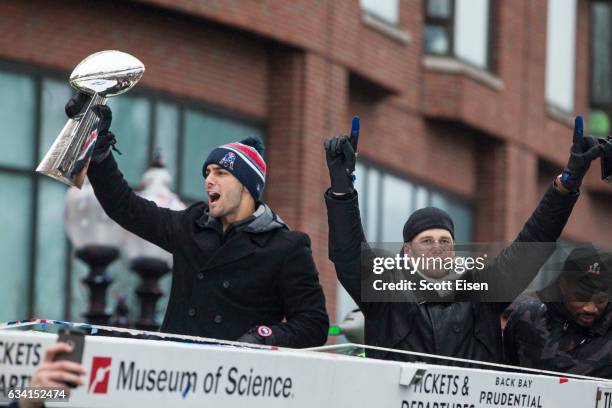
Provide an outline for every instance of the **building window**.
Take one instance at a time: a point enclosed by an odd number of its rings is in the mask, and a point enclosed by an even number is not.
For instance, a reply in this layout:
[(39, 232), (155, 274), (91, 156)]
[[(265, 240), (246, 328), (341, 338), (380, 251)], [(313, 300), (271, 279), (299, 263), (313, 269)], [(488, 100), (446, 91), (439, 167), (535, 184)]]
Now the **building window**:
[(423, 37), (423, 47), (426, 54), (452, 56), (473, 66), (490, 71), (494, 71), (494, 37), (493, 33), (495, 0), (424, 0), (425, 22)]
[(360, 0), (362, 10), (369, 15), (387, 24), (395, 26), (399, 26), (399, 0)]
[(26, 116), (31, 118), (35, 116), (37, 83), (31, 78), (11, 73), (0, 73), (0, 86), (3, 96), (3, 107), (0, 113), (0, 119), (3, 124), (4, 143), (0, 153), (0, 165), (6, 166), (18, 169), (26, 169), (32, 167), (34, 160), (33, 153), (35, 125), (34, 120), (22, 121), (17, 121), (13, 118)]
[[(86, 265), (74, 258), (65, 235), (63, 218), (66, 186), (35, 172), (35, 168), (51, 146), (66, 121), (63, 107), (72, 92), (65, 79), (53, 78), (28, 68), (4, 63), (0, 68), (0, 115), (3, 131), (0, 137), (3, 147), (0, 151), (0, 223), (4, 231), (0, 235), (0, 277), (4, 283), (0, 289), (3, 307), (0, 311), (0, 321), (38, 317), (53, 319), (82, 321), (87, 302), (87, 290), (80, 281), (87, 273)], [(175, 189), (187, 203), (206, 199), (201, 168), (208, 151), (220, 144), (255, 135), (264, 138), (263, 124), (218, 112), (197, 104), (180, 101), (136, 87), (131, 93), (108, 100), (113, 112), (112, 129), (117, 136), (119, 149), (124, 154), (115, 156), (123, 173), (130, 184), (136, 188), (151, 158), (153, 148), (161, 147), (169, 171), (175, 178)], [(127, 296), (130, 307), (138, 304), (133, 291), (138, 283), (137, 275), (128, 271), (127, 262), (115, 261), (108, 270), (115, 280), (109, 290), (109, 306), (113, 306), (119, 294)], [(161, 281), (167, 296), (158, 304), (162, 316), (171, 281), (168, 275)]]
[(0, 312), (0, 321), (4, 321), (25, 318), (29, 314), (28, 305), (24, 300), (28, 298), (30, 271), (32, 266), (30, 261), (31, 251), (32, 208), (33, 184), (32, 178), (20, 173), (12, 173), (5, 171), (0, 171), (0, 222), (2, 226), (2, 233), (0, 237), (0, 254), (2, 261), (2, 283), (1, 296), (3, 300), (3, 306)]
[(575, 76), (576, 24), (577, 5), (576, 0), (548, 0), (547, 34), (546, 69), (545, 93), (547, 104), (561, 111), (570, 113), (574, 110)]
[(117, 162), (126, 180), (132, 185), (138, 185), (141, 176), (148, 166), (149, 157), (149, 137), (151, 132), (150, 125), (150, 121), (152, 106), (149, 98), (137, 96), (133, 93), (109, 99), (108, 105), (112, 108), (113, 114), (112, 130), (117, 135), (118, 147), (122, 154), (120, 155), (115, 155)]
[(591, 133), (598, 135), (608, 135), (610, 132), (610, 119), (612, 116), (612, 4), (608, 1), (593, 1), (591, 4), (591, 31), (590, 35), (591, 51), (590, 99), (592, 111), (589, 118), (589, 129)]
[(401, 242), (402, 236), (403, 224), (414, 211), (427, 206), (436, 206), (448, 212), (455, 224), (455, 237), (458, 242), (470, 242), (473, 235), (473, 212), (470, 205), (447, 194), (418, 183), (398, 177), (375, 166), (359, 163), (356, 167), (356, 188), (359, 193), (360, 208), (364, 230), (367, 240), (373, 242)]
[(182, 146), (183, 157), (182, 164), (182, 175), (180, 189), (181, 195), (189, 200), (201, 200), (204, 193), (204, 187), (202, 175), (202, 166), (209, 152), (218, 145), (244, 139), (254, 135), (263, 138), (262, 131), (256, 127), (208, 113), (195, 110), (186, 110), (184, 116), (184, 142)]
[(453, 0), (425, 0), (425, 7), (426, 22), (423, 37), (425, 51), (430, 54), (444, 55), (448, 55), (452, 54), (453, 14)]

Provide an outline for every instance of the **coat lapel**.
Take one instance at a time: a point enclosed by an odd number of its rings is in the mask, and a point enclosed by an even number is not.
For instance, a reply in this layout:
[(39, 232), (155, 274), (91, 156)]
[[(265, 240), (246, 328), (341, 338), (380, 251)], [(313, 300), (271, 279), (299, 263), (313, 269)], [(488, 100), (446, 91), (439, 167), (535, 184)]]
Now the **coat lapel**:
[(408, 336), (412, 329), (415, 316), (416, 313), (419, 313), (418, 308), (418, 304), (414, 303), (392, 303), (393, 312), (391, 316), (392, 320), (391, 324), (393, 328), (392, 333), (392, 338), (390, 348), (395, 348)]
[(245, 239), (244, 233), (238, 232), (233, 236), (212, 255), (204, 267), (204, 269), (211, 269), (237, 261), (248, 256), (254, 252), (254, 246), (250, 239)]
[(262, 233), (239, 231), (235, 232), (225, 243), (221, 244), (221, 237), (223, 233), (220, 226), (216, 220), (210, 217), (204, 212), (202, 216), (195, 222), (199, 230), (196, 234), (195, 238), (198, 246), (207, 260), (202, 268), (203, 270), (216, 268), (239, 260), (247, 257), (253, 253), (257, 247), (264, 247), (271, 235), (267, 233)]
[(204, 259), (208, 260), (212, 259), (221, 246), (221, 241), (220, 226), (216, 225), (216, 220), (208, 218), (205, 212), (200, 218), (195, 221), (195, 225), (194, 238), (198, 247), (201, 252), (198, 259)]

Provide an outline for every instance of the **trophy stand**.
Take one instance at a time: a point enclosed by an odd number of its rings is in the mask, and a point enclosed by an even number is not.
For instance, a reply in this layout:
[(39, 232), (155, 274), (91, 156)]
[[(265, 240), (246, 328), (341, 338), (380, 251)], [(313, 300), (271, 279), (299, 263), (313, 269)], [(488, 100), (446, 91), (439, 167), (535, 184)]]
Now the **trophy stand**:
[(170, 267), (165, 260), (151, 257), (139, 257), (131, 260), (130, 268), (139, 275), (142, 280), (136, 292), (140, 302), (140, 316), (135, 325), (135, 328), (150, 331), (155, 331), (159, 329), (159, 325), (155, 322), (155, 311), (157, 302), (163, 294), (159, 286), (159, 282), (160, 278), (170, 271)]
[(106, 294), (108, 286), (112, 283), (113, 279), (106, 271), (107, 266), (119, 257), (119, 250), (114, 247), (98, 245), (91, 245), (80, 248), (76, 252), (76, 256), (89, 266), (89, 274), (81, 280), (89, 288), (89, 300), (87, 312), (83, 315), (86, 319), (87, 323), (98, 325), (108, 325), (111, 314), (106, 309)]

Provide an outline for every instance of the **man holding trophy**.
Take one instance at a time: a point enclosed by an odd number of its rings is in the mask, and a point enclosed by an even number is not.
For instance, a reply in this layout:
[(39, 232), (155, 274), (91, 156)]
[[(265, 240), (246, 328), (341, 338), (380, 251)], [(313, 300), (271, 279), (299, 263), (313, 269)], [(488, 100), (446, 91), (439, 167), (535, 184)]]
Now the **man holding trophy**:
[[(211, 152), (203, 165), (204, 187), (208, 196), (208, 203), (199, 202), (180, 212), (166, 209), (136, 195), (124, 179), (111, 152), (116, 136), (109, 130), (112, 119), (111, 109), (103, 103), (90, 107), (98, 118), (96, 142), (91, 154), (87, 174), (100, 203), (110, 218), (129, 231), (173, 254), (174, 264), (171, 294), (161, 331), (165, 332), (296, 348), (318, 346), (325, 343), (329, 325), (324, 296), (312, 256), (309, 237), (304, 233), (291, 230), (260, 198), (265, 184), (266, 164), (263, 158), (264, 147), (260, 139), (252, 138), (218, 147)], [(81, 115), (91, 103), (91, 96), (78, 92), (66, 105), (66, 113), (71, 118)]]

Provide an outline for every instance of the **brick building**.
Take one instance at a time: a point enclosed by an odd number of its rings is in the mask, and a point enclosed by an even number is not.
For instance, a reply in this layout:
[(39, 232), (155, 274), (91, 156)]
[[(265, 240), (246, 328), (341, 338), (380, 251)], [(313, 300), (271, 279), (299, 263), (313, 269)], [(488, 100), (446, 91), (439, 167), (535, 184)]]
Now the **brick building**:
[[(358, 179), (365, 230), (370, 240), (400, 241), (402, 224), (413, 209), (429, 204), (445, 207), (457, 221), (458, 240), (509, 241), (514, 237), (549, 183), (563, 169), (570, 148), (573, 116), (597, 105), (601, 131), (605, 133), (610, 103), (610, 58), (590, 64), (602, 47), (591, 33), (608, 33), (602, 49), (610, 53), (610, 3), (599, 1), (577, 0), (320, 0), (242, 0), (38, 1), (0, 2), (0, 113), (4, 154), (0, 153), (0, 251), (5, 307), (0, 320), (33, 316), (80, 320), (85, 296), (78, 282), (84, 267), (73, 261), (62, 223), (64, 187), (32, 171), (64, 123), (63, 106), (70, 93), (66, 80), (73, 67), (88, 54), (105, 49), (118, 49), (139, 57), (147, 71), (135, 89), (112, 101), (115, 114), (113, 127), (124, 155), (118, 158), (128, 180), (136, 186), (155, 145), (163, 147), (178, 193), (187, 201), (202, 199), (201, 165), (210, 147), (257, 132), (266, 140), (269, 175), (265, 198), (291, 227), (309, 233), (333, 323), (351, 306), (338, 288), (333, 268), (327, 257), (327, 220), (322, 195), (329, 183), (322, 146), (324, 138), (348, 130), (353, 113), (362, 117)], [(604, 245), (612, 241), (612, 188), (599, 180), (599, 163), (595, 164), (584, 185), (582, 197), (562, 238), (573, 242), (592, 241)], [(126, 279), (125, 264), (116, 264), (116, 281)]]

